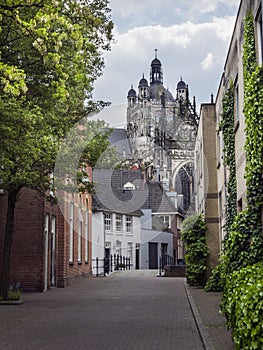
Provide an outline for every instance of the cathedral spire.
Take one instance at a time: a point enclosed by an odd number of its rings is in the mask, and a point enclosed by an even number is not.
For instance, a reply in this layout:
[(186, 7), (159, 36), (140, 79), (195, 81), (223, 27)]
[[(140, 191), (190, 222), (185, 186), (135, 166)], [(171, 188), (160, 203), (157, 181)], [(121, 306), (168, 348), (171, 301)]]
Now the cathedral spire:
[(155, 57), (151, 63), (150, 80), (150, 84), (161, 84), (161, 85), (163, 84), (163, 80), (162, 65), (160, 61), (157, 57), (157, 49), (155, 49)]

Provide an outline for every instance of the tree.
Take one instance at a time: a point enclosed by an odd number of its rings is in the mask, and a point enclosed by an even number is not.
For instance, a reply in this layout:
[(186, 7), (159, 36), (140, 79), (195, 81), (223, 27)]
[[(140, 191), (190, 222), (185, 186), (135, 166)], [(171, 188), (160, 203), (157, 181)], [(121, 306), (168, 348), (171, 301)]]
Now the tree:
[(190, 285), (195, 286), (204, 286), (206, 281), (206, 280), (208, 249), (206, 242), (206, 237), (205, 233), (206, 229), (206, 224), (202, 215), (200, 214), (195, 214), (195, 215), (188, 217), (183, 221), (181, 235), (182, 233), (182, 238), (185, 243), (186, 274), (187, 280)]
[(50, 186), (51, 181), (50, 176), (53, 170), (60, 140), (73, 125), (91, 112), (102, 107), (102, 102), (95, 103), (92, 99), (93, 83), (102, 72), (104, 63), (101, 51), (110, 49), (113, 24), (110, 18), (107, 0), (59, 0), (52, 2), (45, 0), (9, 0), (0, 2), (0, 136), (1, 151), (0, 158), (0, 171), (1, 187), (7, 195), (8, 206), (7, 211), (0, 292), (4, 299), (8, 299), (8, 279), (13, 232), (15, 206), (20, 190), (24, 187), (31, 188), (43, 194)]

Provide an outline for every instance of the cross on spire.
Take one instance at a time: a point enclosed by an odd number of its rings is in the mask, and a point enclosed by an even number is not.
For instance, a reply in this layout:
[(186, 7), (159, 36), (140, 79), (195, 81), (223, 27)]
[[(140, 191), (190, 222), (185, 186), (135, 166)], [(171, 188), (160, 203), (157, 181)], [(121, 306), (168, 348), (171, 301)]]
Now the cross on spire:
[(155, 49), (155, 58), (157, 58), (157, 55), (158, 49)]

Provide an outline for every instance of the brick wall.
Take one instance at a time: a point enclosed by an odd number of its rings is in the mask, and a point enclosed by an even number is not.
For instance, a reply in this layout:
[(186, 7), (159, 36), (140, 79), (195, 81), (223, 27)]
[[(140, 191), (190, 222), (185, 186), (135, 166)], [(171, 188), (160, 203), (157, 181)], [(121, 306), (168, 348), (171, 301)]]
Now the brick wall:
[[(65, 206), (61, 212), (59, 206), (47, 201), (34, 191), (27, 189), (22, 189), (16, 205), (15, 216), (14, 236), (11, 255), (10, 283), (20, 282), (23, 291), (41, 291), (49, 289), (51, 286), (64, 287), (74, 282), (91, 273), (91, 215), (92, 211), (91, 204), (91, 196), (86, 194), (82, 195), (76, 194), (72, 197), (68, 194), (64, 193), (65, 201)], [(1, 194), (0, 199), (0, 261), (2, 262), (5, 222), (7, 206), (7, 197)], [(72, 199), (74, 206), (74, 250), (72, 263), (69, 263), (69, 223), (68, 219), (69, 211), (69, 205)], [(81, 210), (83, 220), (82, 224), (81, 247), (81, 258), (78, 262), (78, 246), (79, 210)], [(88, 212), (88, 260), (85, 259), (85, 247), (86, 243), (85, 230), (86, 209)], [(52, 228), (52, 218), (54, 219), (55, 225), (55, 232)], [(52, 244), (54, 249), (52, 255)], [(47, 215), (49, 219), (46, 221)], [(0, 272), (2, 263), (0, 264)], [(46, 233), (48, 236), (46, 240)]]
[[(13, 242), (11, 254), (10, 279), (10, 283), (20, 282), (23, 290), (38, 291), (43, 290), (43, 235), (44, 215), (43, 208), (44, 198), (39, 196), (37, 193), (31, 190), (23, 189), (19, 194), (19, 198), (16, 204), (14, 230)], [(1, 204), (0, 253), (0, 257), (2, 262), (3, 246), (3, 238), (4, 234), (7, 200), (6, 196), (1, 196)]]

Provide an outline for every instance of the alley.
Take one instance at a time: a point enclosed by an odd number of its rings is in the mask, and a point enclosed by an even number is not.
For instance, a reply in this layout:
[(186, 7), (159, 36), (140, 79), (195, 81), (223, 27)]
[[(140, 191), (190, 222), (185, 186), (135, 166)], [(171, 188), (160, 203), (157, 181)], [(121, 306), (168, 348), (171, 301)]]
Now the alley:
[(156, 277), (157, 271), (140, 271), (136, 272), (122, 271), (105, 278), (90, 278), (64, 289), (55, 289), (46, 293), (36, 294), (23, 294), (24, 303), (19, 306), (1, 306), (0, 313), (0, 348), (7, 350), (33, 350), (37, 349), (62, 350), (86, 349), (103, 350), (156, 350), (174, 349), (183, 350), (202, 350), (203, 347), (190, 309), (185, 290), (184, 279), (166, 278)]

